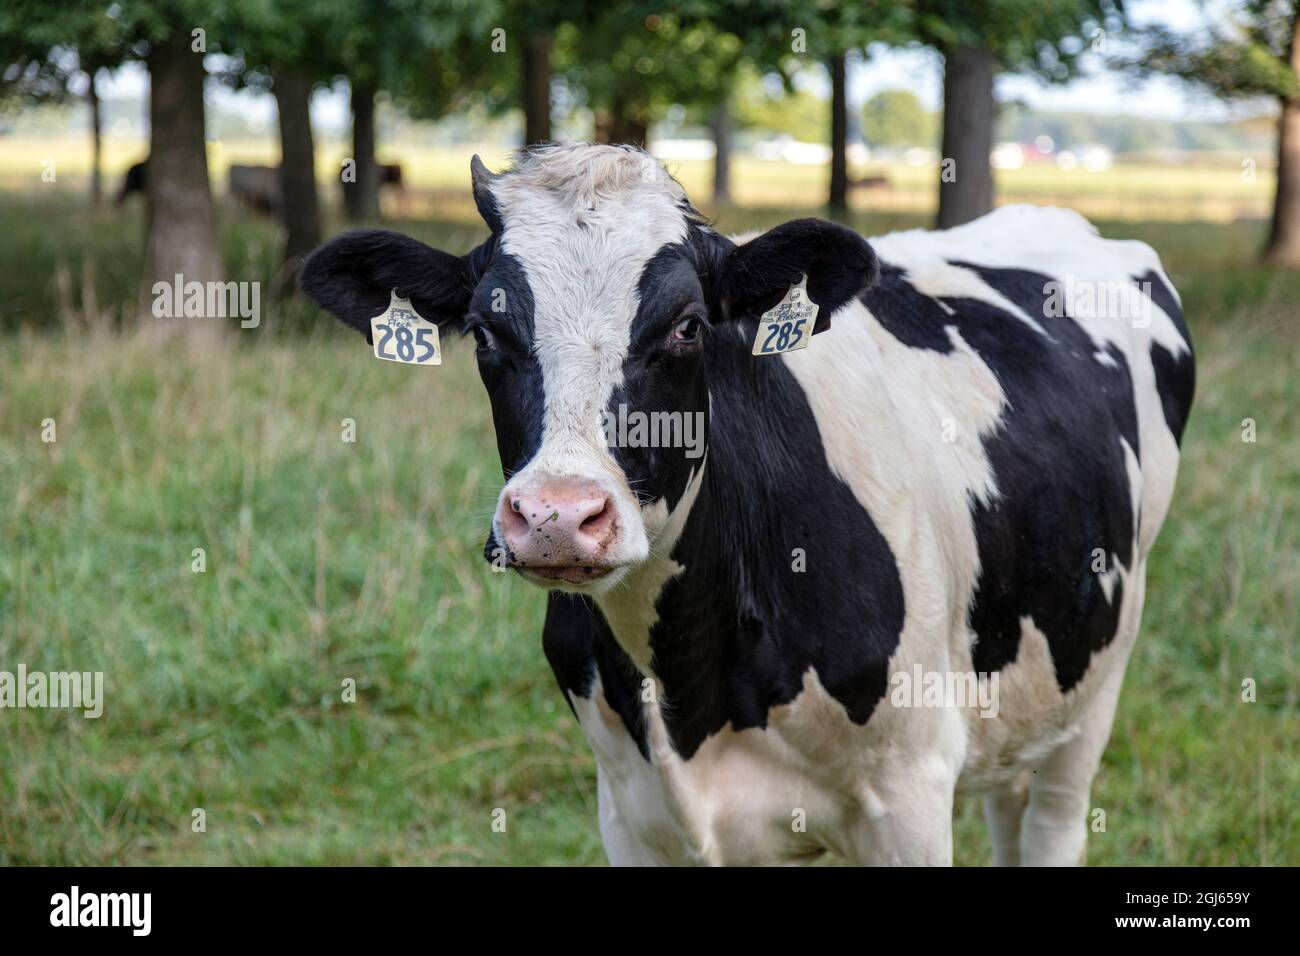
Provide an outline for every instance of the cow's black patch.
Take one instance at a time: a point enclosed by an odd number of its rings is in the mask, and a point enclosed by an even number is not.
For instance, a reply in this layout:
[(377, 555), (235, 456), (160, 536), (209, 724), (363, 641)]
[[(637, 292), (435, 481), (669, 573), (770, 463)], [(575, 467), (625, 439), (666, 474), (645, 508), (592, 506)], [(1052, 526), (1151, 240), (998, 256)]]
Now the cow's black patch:
[(643, 709), (639, 703), (642, 678), (618, 644), (600, 612), (583, 596), (553, 592), (549, 596), (543, 635), (544, 651), (558, 682), (571, 706), (570, 693), (586, 698), (592, 695), (594, 678), (599, 675), (604, 695), (611, 708), (620, 716), (643, 756), (649, 759)]
[(1095, 567), (1132, 566), (1136, 520), (1122, 439), (1141, 456), (1132, 378), (1125, 356), (1111, 345), (1104, 350), (1113, 365), (1097, 361), (1097, 343), (1072, 319), (1049, 308), (1051, 278), (1028, 270), (986, 268), (961, 261), (951, 264), (977, 273), (986, 283), (1040, 324), (1043, 334), (988, 301), (960, 298), (936, 300), (909, 289), (905, 274), (885, 268), (881, 287), (862, 298), (884, 327), (906, 344), (946, 353), (953, 348), (944, 327), (951, 325), (995, 373), (1007, 399), (1000, 427), (983, 441), (999, 494), (991, 503), (971, 502), (981, 569), (969, 618), (977, 637), (973, 661), (980, 672), (996, 671), (1017, 659), (1023, 617), (1030, 617), (1046, 636), (1061, 690), (1074, 686), (1086, 671), (1092, 654), (1107, 645), (1115, 634), (1123, 588), (1118, 578), (1109, 601)]
[(918, 291), (908, 280), (903, 270), (888, 264), (882, 264), (879, 283), (861, 294), (859, 298), (890, 333), (908, 346), (946, 353), (954, 349), (944, 327), (953, 323), (951, 315), (940, 305), (939, 301)]
[[(611, 453), (642, 503), (663, 499), (672, 509), (686, 488), (690, 475), (703, 464), (708, 427), (709, 398), (700, 371), (703, 350), (712, 330), (707, 324), (707, 306), (690, 245), (667, 245), (649, 260), (639, 281), (639, 306), (632, 325), (628, 357), (623, 366), (623, 380), (612, 392), (607, 410), (611, 423), (626, 422), (629, 413), (641, 416), (649, 441), (628, 442), (636, 433), (622, 434), (611, 428)], [(695, 346), (677, 346), (670, 337), (679, 320), (689, 316), (699, 317)]]
[[(708, 736), (729, 724), (736, 729), (765, 726), (772, 707), (794, 700), (810, 667), (856, 723), (866, 723), (887, 688), (889, 658), (898, 645), (905, 615), (899, 570), (886, 541), (848, 487), (830, 471), (807, 398), (782, 361), (754, 360), (746, 343), (721, 334), (711, 342), (703, 364), (713, 404), (706, 475), (673, 558), (688, 569), (668, 582), (657, 604), (659, 620), (650, 633), (654, 670), (663, 683), (665, 722), (677, 751), (688, 759)], [(572, 647), (609, 632), (598, 609), (586, 605), (592, 624), (567, 615), (548, 618), (546, 640), (562, 686), (581, 694), (584, 685), (573, 678)], [(639, 676), (614, 645), (605, 664), (598, 657), (581, 675), (599, 666), (605, 694), (633, 734), (642, 734)]]
[(536, 452), (541, 443), (544, 406), (542, 373), (534, 349), (534, 300), (523, 267), (516, 257), (498, 250), (488, 261), (478, 265), (483, 271), (469, 304), (467, 327), (482, 326), (491, 336), (492, 348), (475, 350), (480, 376), (489, 395), (503, 474), (507, 478), (523, 467)]
[(1180, 443), (1190, 409), (1195, 388), (1195, 364), (1188, 327), (1182, 312), (1172, 292), (1157, 273), (1150, 271), (1133, 279), (1142, 288), (1148, 290), (1151, 300), (1169, 316), (1188, 348), (1188, 352), (1176, 356), (1162, 345), (1153, 342), (1151, 346), (1151, 358), (1165, 420), (1176, 441)]

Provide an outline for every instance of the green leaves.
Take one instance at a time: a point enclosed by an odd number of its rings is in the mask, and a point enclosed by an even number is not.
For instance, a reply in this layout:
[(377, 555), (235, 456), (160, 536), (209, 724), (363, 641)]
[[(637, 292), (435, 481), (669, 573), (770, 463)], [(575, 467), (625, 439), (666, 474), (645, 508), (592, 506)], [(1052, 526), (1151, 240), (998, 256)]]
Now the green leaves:
[(1300, 78), (1289, 61), (1297, 24), (1297, 8), (1295, 3), (1259, 0), (1248, 4), (1240, 16), (1223, 27), (1196, 35), (1181, 35), (1163, 28), (1149, 28), (1138, 35), (1143, 51), (1134, 57), (1116, 60), (1115, 64), (1140, 74), (1163, 73), (1203, 86), (1222, 96), (1231, 97), (1265, 95), (1288, 98), (1300, 97)]
[(912, 0), (904, 5), (912, 14), (905, 33), (940, 52), (961, 45), (977, 46), (992, 52), (1002, 69), (1015, 72), (1031, 72), (1048, 81), (1061, 82), (1075, 74), (1079, 59), (1097, 37), (1118, 31), (1126, 22), (1122, 0), (983, 0), (978, 4), (957, 0)]

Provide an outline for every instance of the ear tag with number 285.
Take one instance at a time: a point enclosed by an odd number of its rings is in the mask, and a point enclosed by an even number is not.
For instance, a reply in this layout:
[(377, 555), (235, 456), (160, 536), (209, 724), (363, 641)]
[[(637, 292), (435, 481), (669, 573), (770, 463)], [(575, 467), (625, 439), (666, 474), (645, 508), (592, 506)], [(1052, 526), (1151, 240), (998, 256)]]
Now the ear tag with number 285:
[(371, 333), (374, 353), (377, 358), (406, 364), (441, 365), (441, 353), (437, 326), (420, 316), (410, 301), (398, 295), (395, 288), (391, 293), (390, 304), (384, 312), (371, 319)]
[(752, 349), (752, 355), (773, 355), (805, 348), (809, 345), (819, 308), (808, 296), (806, 288), (807, 277), (805, 273), (796, 285), (791, 286), (780, 302), (776, 306), (762, 314)]

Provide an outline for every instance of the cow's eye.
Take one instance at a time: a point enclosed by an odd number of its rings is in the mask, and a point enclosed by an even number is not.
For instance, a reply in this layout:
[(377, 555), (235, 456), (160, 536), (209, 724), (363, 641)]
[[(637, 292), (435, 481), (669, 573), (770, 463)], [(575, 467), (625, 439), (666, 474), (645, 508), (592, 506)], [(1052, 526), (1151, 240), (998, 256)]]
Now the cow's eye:
[(478, 351), (483, 352), (487, 352), (492, 351), (495, 347), (495, 341), (492, 335), (487, 329), (480, 325), (473, 325), (472, 330)]
[(674, 343), (683, 344), (693, 343), (697, 341), (702, 325), (701, 318), (697, 315), (688, 315), (681, 318), (673, 328), (671, 338)]

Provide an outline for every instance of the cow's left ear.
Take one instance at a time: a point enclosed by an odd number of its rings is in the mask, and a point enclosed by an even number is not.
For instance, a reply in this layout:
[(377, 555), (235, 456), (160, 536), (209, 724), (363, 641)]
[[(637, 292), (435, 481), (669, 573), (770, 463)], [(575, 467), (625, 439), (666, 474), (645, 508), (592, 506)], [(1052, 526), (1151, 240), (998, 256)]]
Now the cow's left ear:
[(785, 223), (731, 249), (718, 264), (716, 294), (725, 314), (732, 318), (756, 317), (777, 304), (803, 275), (807, 276), (808, 296), (819, 308), (813, 334), (829, 329), (831, 315), (879, 279), (878, 260), (866, 240), (848, 228), (820, 219), (802, 219)]
[(404, 235), (386, 230), (351, 230), (320, 246), (306, 259), (299, 274), (299, 286), (316, 303), (370, 339), (370, 320), (388, 308), (395, 288), (407, 297), (420, 315), (442, 328), (460, 330), (469, 304), (471, 291), (466, 260), (443, 252)]

